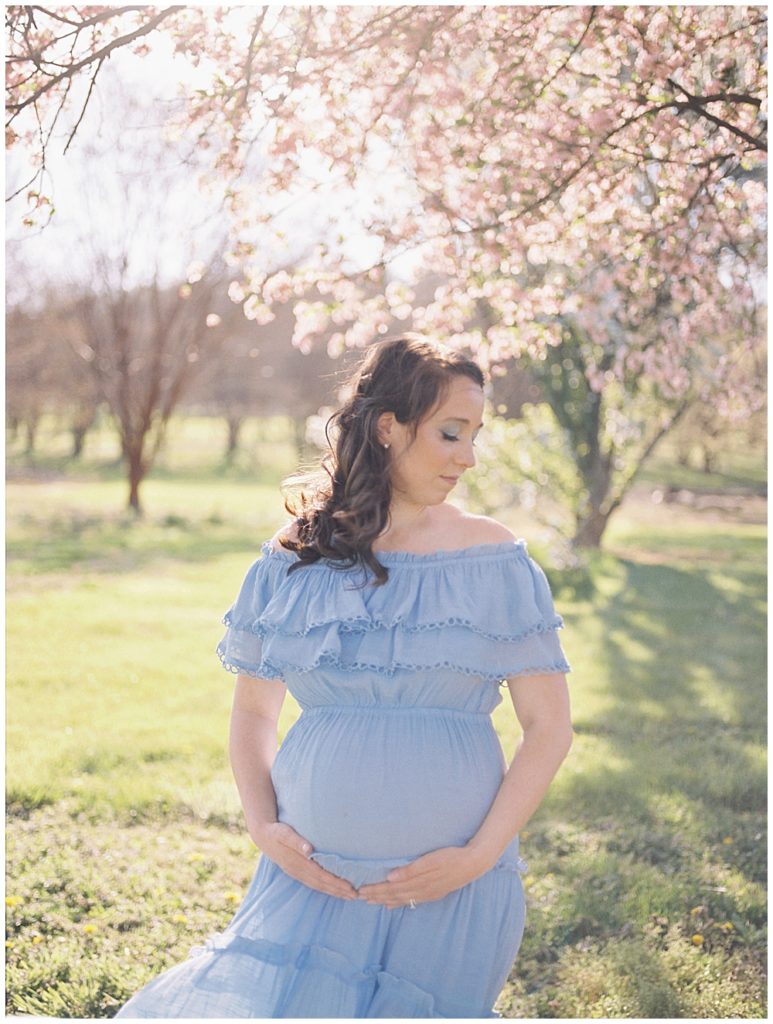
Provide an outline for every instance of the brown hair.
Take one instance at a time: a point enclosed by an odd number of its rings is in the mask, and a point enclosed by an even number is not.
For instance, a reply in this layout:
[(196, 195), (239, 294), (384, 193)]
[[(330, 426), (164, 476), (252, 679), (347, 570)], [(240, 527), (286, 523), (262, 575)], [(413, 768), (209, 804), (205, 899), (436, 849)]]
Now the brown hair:
[[(371, 344), (349, 383), (349, 399), (327, 420), (325, 432), (330, 448), (316, 473), (287, 477), (281, 486), (313, 484), (313, 493), (309, 495), (302, 490), (297, 501), (285, 500), (285, 507), (296, 519), (299, 540), (280, 539), (282, 546), (297, 553), (299, 560), (290, 567), (290, 572), (324, 558), (341, 563), (341, 569), (364, 563), (374, 572), (378, 585), (387, 582), (388, 572), (372, 551), (372, 543), (386, 527), (392, 494), (388, 452), (377, 438), (377, 420), (382, 413), (392, 411), (399, 423), (408, 424), (413, 439), (422, 420), (443, 400), (452, 376), (465, 376), (484, 388), (484, 374), (476, 363), (458, 351), (446, 351), (430, 341), (411, 334)], [(330, 441), (330, 424), (338, 429), (334, 444)]]

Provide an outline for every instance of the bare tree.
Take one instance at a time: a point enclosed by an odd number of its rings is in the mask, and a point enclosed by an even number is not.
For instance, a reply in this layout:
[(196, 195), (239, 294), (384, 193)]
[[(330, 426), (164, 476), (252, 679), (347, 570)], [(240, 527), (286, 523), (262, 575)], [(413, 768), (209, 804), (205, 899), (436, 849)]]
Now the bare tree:
[(224, 455), (227, 461), (233, 457), (238, 448), (240, 432), (245, 420), (253, 416), (289, 415), (295, 423), (295, 441), (299, 460), (304, 453), (307, 419), (323, 406), (334, 403), (337, 383), (344, 370), (341, 358), (329, 356), (323, 342), (305, 354), (287, 343), (293, 332), (294, 318), (290, 304), (276, 304), (273, 310), (275, 318), (268, 324), (258, 324), (245, 319), (240, 307), (227, 299), (223, 288), (223, 296), (215, 306), (222, 319), (223, 342), (212, 355), (191, 389), (189, 399), (191, 406), (225, 418), (227, 437)]
[(73, 456), (80, 455), (87, 430), (94, 420), (99, 402), (99, 397), (93, 382), (66, 340), (67, 331), (63, 314), (65, 298), (62, 287), (40, 275), (21, 244), (10, 239), (6, 246), (7, 309), (6, 316), (6, 419), (15, 440), (22, 429), (25, 435), (25, 451), (28, 456), (34, 455), (40, 422), (44, 413), (53, 413), (67, 421), (73, 437)]
[(161, 447), (170, 417), (192, 379), (203, 348), (212, 332), (207, 323), (214, 287), (214, 275), (210, 274), (193, 285), (162, 288), (156, 278), (147, 286), (133, 290), (111, 287), (107, 281), (100, 290), (83, 294), (69, 307), (71, 338), (92, 375), (117, 427), (129, 483), (128, 506), (137, 513), (141, 512), (140, 487)]
[(46, 228), (46, 238), (60, 239), (66, 259), (55, 270), (68, 284), (67, 338), (108, 409), (118, 433), (128, 481), (128, 507), (141, 513), (140, 487), (161, 448), (170, 417), (201, 366), (208, 348), (216, 346), (222, 330), (212, 308), (224, 269), (221, 256), (226, 244), (218, 219), (219, 207), (197, 187), (196, 166), (182, 160), (177, 144), (151, 127), (156, 109), (151, 101), (128, 94), (119, 79), (103, 98), (104, 110), (99, 132), (92, 132), (77, 180), (80, 213), (73, 223)]
[(44, 406), (44, 392), (48, 383), (47, 376), (48, 363), (44, 336), (36, 330), (34, 318), (26, 314), (21, 308), (8, 310), (6, 318), (6, 420), (14, 436), (18, 436), (20, 430), (24, 431), (26, 455), (33, 455), (38, 427)]

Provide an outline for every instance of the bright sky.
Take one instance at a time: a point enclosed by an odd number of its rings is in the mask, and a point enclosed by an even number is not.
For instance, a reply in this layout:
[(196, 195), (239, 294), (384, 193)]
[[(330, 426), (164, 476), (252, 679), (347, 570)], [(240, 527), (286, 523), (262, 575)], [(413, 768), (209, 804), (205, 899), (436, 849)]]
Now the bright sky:
[[(116, 52), (102, 70), (85, 116), (66, 156), (61, 153), (70, 127), (66, 123), (48, 152), (48, 177), (41, 191), (53, 198), (57, 213), (44, 231), (26, 229), (20, 224), (26, 210), (24, 195), (6, 205), (8, 254), (20, 253), (25, 264), (48, 279), (64, 282), (83, 277), (93, 259), (86, 251), (94, 247), (114, 253), (122, 250), (130, 239), (130, 282), (135, 285), (152, 273), (157, 261), (162, 279), (179, 280), (193, 260), (206, 259), (213, 247), (222, 245), (228, 217), (201, 196), (195, 168), (180, 167), (178, 153), (167, 153), (168, 170), (160, 189), (150, 156), (161, 134), (165, 106), (185, 92), (206, 85), (214, 65), (205, 61), (197, 68), (173, 50), (172, 41), (163, 34), (152, 40), (151, 52), (142, 58), (123, 50)], [(300, 257), (310, 237), (325, 235), (328, 222), (345, 225), (347, 256), (359, 265), (379, 258), (379, 245), (356, 229), (356, 222), (374, 202), (371, 195), (341, 196), (329, 186), (311, 196), (295, 198), (283, 220), (284, 240), (272, 243), (269, 258), (281, 264)], [(8, 195), (30, 176), (20, 149), (6, 155), (6, 190)], [(80, 111), (87, 83), (84, 78), (73, 91), (71, 118)], [(233, 5), (228, 15), (238, 22), (247, 18), (251, 8)], [(210, 219), (205, 227), (193, 227), (192, 211)], [(397, 269), (408, 276), (416, 258), (405, 258)], [(388, 194), (387, 182), (373, 181), (374, 194)], [(126, 111), (126, 103), (138, 105), (135, 111)], [(260, 237), (263, 250), (267, 250), (265, 233)], [(37, 290), (38, 282), (30, 279), (29, 288)], [(395, 179), (391, 189), (396, 193), (400, 183)]]

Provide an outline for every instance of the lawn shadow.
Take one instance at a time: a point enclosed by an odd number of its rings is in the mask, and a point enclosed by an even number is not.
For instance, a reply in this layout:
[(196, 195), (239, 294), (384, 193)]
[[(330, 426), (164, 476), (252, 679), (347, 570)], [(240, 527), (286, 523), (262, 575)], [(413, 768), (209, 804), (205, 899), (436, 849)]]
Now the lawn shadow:
[[(600, 660), (608, 674), (610, 702), (591, 719), (575, 706), (575, 741), (598, 755), (594, 766), (562, 774), (545, 811), (531, 827), (527, 847), (539, 860), (540, 870), (561, 880), (548, 902), (552, 909), (535, 941), (553, 948), (556, 958), (579, 941), (615, 941), (663, 919), (690, 934), (692, 905), (710, 906), (712, 918), (738, 921), (738, 927), (764, 928), (764, 908), (749, 909), (746, 923), (726, 880), (739, 877), (739, 886), (765, 884), (766, 862), (763, 834), (767, 795), (764, 756), (766, 718), (764, 577), (749, 561), (687, 569), (622, 560), (623, 584), (612, 597), (597, 597), (595, 613), (603, 623)], [(665, 993), (669, 983), (665, 974), (655, 987)], [(653, 982), (659, 969), (652, 961), (648, 969)], [(723, 588), (717, 573), (727, 574), (728, 586)]]

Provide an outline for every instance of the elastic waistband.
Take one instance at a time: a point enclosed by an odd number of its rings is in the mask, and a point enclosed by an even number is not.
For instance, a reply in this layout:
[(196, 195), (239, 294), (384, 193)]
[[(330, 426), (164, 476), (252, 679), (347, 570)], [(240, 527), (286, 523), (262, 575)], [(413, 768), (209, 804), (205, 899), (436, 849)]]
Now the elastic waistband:
[(407, 714), (425, 714), (446, 717), (453, 717), (468, 718), (472, 720), (490, 720), (491, 712), (481, 711), (473, 711), (435, 706), (416, 706), (373, 704), (351, 705), (323, 704), (302, 709), (302, 715), (307, 716), (317, 715), (332, 712), (358, 714), (366, 713)]

